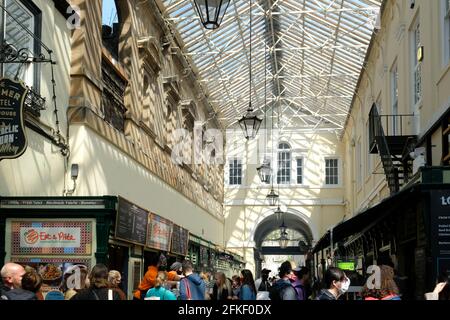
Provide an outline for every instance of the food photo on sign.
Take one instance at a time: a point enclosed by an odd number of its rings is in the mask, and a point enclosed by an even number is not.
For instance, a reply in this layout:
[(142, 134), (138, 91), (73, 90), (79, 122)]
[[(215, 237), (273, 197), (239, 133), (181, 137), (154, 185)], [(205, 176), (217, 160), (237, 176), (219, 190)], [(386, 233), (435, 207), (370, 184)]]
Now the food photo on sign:
[[(61, 261), (57, 261), (57, 259), (31, 259), (27, 261), (24, 259), (16, 260), (16, 262), (24, 266), (28, 266), (34, 268), (42, 278), (43, 282), (42, 283), (41, 291), (44, 299), (57, 299), (70, 289), (82, 289), (86, 284), (86, 275), (89, 269), (89, 265), (88, 261), (83, 261), (84, 263)], [(81, 272), (84, 268), (85, 272)]]

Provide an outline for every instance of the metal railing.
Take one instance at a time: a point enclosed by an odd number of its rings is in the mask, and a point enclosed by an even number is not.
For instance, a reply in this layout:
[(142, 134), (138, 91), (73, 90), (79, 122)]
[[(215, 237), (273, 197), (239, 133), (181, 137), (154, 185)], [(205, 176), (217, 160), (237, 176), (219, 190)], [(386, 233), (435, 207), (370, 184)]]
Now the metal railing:
[(406, 130), (412, 128), (415, 116), (412, 114), (401, 114), (397, 115), (379, 115), (381, 124), (384, 130), (385, 136), (403, 136), (408, 135), (409, 130)]

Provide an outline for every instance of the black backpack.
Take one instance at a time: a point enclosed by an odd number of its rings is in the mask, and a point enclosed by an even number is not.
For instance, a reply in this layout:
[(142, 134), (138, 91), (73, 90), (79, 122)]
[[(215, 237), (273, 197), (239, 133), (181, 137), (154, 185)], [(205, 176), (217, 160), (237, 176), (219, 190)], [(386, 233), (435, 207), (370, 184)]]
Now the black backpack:
[(268, 281), (261, 281), (259, 288), (258, 287), (257, 291), (269, 291), (269, 290), (271, 287)]
[(277, 283), (271, 287), (269, 289), (269, 296), (272, 301), (279, 301), (283, 300), (282, 297), (282, 295), (284, 291), (287, 287), (292, 286), (289, 284), (284, 282), (280, 284)]

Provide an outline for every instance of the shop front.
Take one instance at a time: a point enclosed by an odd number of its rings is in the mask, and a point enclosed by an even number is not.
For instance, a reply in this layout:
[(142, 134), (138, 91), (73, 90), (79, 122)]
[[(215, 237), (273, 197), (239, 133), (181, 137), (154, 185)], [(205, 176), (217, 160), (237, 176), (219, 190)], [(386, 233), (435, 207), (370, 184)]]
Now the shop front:
[(0, 265), (10, 261), (35, 267), (42, 276), (44, 281), (43, 290), (44, 296), (51, 291), (58, 291), (66, 271), (76, 265), (90, 269), (97, 263), (108, 263), (108, 240), (109, 230), (115, 215), (115, 197), (37, 198), (2, 198), (0, 200), (0, 234), (4, 235), (0, 239)]
[(326, 268), (333, 266), (344, 268), (351, 277), (352, 283), (358, 286), (363, 286), (370, 272), (369, 266), (387, 264), (394, 267), (396, 274), (396, 281), (403, 299), (408, 300), (423, 300), (426, 292), (432, 291), (437, 280), (450, 275), (450, 206), (446, 203), (450, 196), (449, 172), (448, 168), (435, 168), (422, 168), (420, 179), (416, 184), (411, 185), (375, 206), (349, 220), (336, 226), (322, 237), (313, 250), (314, 271), (316, 276), (321, 278)]

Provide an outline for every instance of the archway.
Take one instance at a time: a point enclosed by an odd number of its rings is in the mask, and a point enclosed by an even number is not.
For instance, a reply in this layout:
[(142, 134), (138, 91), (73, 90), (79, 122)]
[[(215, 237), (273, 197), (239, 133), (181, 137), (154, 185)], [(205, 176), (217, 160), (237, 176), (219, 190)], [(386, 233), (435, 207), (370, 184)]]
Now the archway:
[[(289, 211), (283, 214), (282, 218), (278, 216), (272, 211), (272, 214), (263, 219), (257, 226), (254, 233), (254, 240), (255, 248), (254, 252), (256, 277), (260, 277), (260, 273), (262, 268), (262, 257), (266, 255), (305, 255), (310, 247), (311, 247), (314, 236), (310, 227), (298, 214), (292, 213)], [(296, 245), (292, 245), (293, 240), (288, 247), (282, 249), (279, 245), (271, 246), (264, 245), (267, 240), (268, 236), (274, 233), (274, 231), (278, 230), (283, 221), (288, 230), (292, 230), (292, 234), (294, 233), (300, 235), (300, 239), (295, 239), (294, 241), (299, 240)]]

